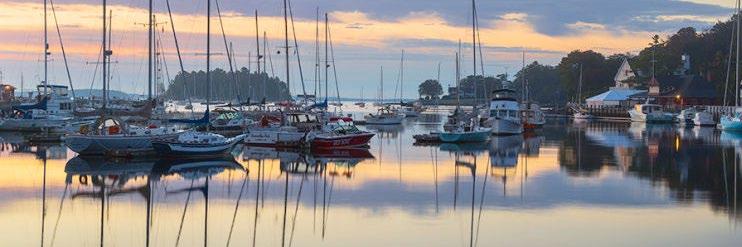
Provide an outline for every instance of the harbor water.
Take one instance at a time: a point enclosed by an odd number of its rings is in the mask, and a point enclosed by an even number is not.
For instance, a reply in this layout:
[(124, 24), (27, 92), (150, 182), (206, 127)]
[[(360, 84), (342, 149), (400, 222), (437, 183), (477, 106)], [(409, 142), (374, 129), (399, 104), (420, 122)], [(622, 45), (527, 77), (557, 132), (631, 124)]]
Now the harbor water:
[[(575, 123), (570, 120), (550, 119), (542, 130), (522, 135), (494, 137), (486, 144), (450, 144), (426, 146), (415, 145), (412, 136), (442, 128), (443, 115), (425, 114), (421, 117), (406, 119), (402, 126), (360, 126), (377, 134), (368, 150), (316, 152), (237, 146), (233, 153), (234, 159), (190, 161), (152, 158), (114, 159), (79, 157), (61, 144), (34, 144), (25, 142), (23, 134), (0, 132), (0, 236), (5, 246), (421, 246), (742, 246), (742, 133), (721, 132), (712, 128), (680, 128), (676, 126), (621, 123)], [(365, 112), (355, 112), (358, 119)]]

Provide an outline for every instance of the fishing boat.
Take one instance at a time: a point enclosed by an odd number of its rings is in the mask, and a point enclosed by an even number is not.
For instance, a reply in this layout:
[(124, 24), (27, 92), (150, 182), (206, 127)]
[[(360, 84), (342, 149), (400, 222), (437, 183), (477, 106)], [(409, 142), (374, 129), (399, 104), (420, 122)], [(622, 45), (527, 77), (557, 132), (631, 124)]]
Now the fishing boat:
[(159, 154), (167, 156), (197, 156), (220, 155), (230, 152), (236, 144), (242, 141), (246, 135), (242, 134), (231, 138), (227, 138), (221, 135), (212, 133), (204, 132), (189, 131), (176, 137), (170, 138), (154, 139), (152, 143), (154, 150)]
[(658, 123), (673, 123), (675, 118), (673, 114), (669, 113), (663, 111), (660, 105), (645, 103), (647, 104), (638, 104), (632, 109), (628, 111), (632, 122)]
[(530, 102), (526, 102), (521, 105), (521, 114), (523, 121), (523, 125), (524, 129), (530, 130), (540, 128), (546, 123), (545, 114), (541, 111), (540, 106), (534, 103)]
[(405, 117), (404, 115), (394, 111), (388, 106), (386, 106), (379, 109), (376, 114), (369, 114), (364, 117), (366, 124), (371, 125), (397, 125), (401, 124)]
[(153, 151), (152, 141), (156, 139), (171, 138), (177, 138), (182, 132), (173, 127), (160, 127), (153, 125), (142, 127), (132, 126), (125, 123), (119, 119), (112, 117), (101, 118), (91, 127), (87, 126), (83, 126), (78, 133), (68, 134), (63, 138), (65, 145), (73, 151), (81, 155), (130, 155), (138, 153), (149, 153)]
[(496, 135), (510, 135), (523, 133), (524, 130), (522, 120), (518, 114), (520, 110), (517, 100), (512, 96), (515, 92), (509, 89), (500, 89), (493, 92), (494, 96), (490, 103), (489, 116), (484, 122), (484, 127), (491, 128), (492, 133)]
[(311, 143), (313, 149), (326, 149), (345, 148), (366, 147), (371, 139), (375, 136), (375, 134), (367, 131), (359, 130), (352, 122), (347, 122), (341, 119), (338, 119), (325, 125), (322, 132), (315, 135)]

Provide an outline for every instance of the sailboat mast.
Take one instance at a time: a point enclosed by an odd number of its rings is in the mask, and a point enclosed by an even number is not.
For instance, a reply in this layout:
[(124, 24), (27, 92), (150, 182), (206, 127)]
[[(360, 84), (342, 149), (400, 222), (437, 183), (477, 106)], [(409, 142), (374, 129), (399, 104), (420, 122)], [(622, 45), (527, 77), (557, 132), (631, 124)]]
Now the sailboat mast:
[(289, 59), (289, 54), (288, 33), (288, 17), (287, 0), (283, 0), (284, 16), (284, 30), (285, 38), (284, 43), (285, 47), (286, 73), (286, 81), (288, 89), (289, 95), (289, 100), (294, 99), (291, 95), (290, 74)]
[[(44, 92), (45, 96), (47, 94), (48, 76), (48, 58), (49, 54), (48, 33), (47, 8), (47, 0), (44, 0), (44, 83), (43, 81), (44, 88)], [(105, 28), (104, 30), (104, 35), (105, 33)]]
[[(475, 8), (476, 8), (475, 0), (472, 0), (472, 42), (473, 62), (473, 74), (476, 78), (477, 73), (477, 69), (476, 48), (476, 12)], [(475, 87), (476, 89), (476, 84)]]
[(521, 101), (524, 102), (526, 101), (526, 83), (525, 64), (525, 48), (523, 48), (522, 53), (522, 64), (521, 71), (523, 72), (522, 77), (521, 84), (522, 90), (521, 97)]
[(737, 0), (736, 9), (737, 24), (736, 31), (737, 31), (736, 38), (736, 51), (735, 76), (735, 107), (739, 107), (739, 101), (740, 97), (739, 93), (740, 89), (739, 67), (740, 55), (740, 24), (742, 24), (742, 22), (740, 22), (740, 0)]
[(383, 89), (384, 79), (383, 66), (381, 66), (380, 73), (380, 104), (383, 105), (384, 96), (383, 98), (384, 87)]
[(319, 54), (320, 50), (319, 37), (319, 7), (317, 7), (316, 10), (316, 17), (315, 44), (315, 66), (314, 77), (315, 77), (314, 94), (316, 99), (319, 96), (318, 93), (321, 93), (321, 88), (319, 91), (318, 89), (320, 86), (320, 59)]
[(148, 19), (148, 100), (152, 100), (152, 95), (153, 73), (153, 36), (154, 32), (153, 25), (153, 1), (149, 0)]
[(400, 67), (400, 103), (403, 103), (403, 91), (404, 73), (404, 57), (405, 53), (404, 48), (402, 51)]
[(578, 99), (578, 104), (581, 104), (582, 97), (581, 96), (582, 92), (583, 74), (583, 67), (581, 63), (579, 66), (579, 82)]
[[(103, 16), (102, 21), (103, 19), (102, 36), (102, 45), (103, 49), (102, 50), (103, 54), (102, 75), (102, 87), (103, 91), (102, 95), (103, 99), (103, 108), (104, 110), (107, 106), (107, 66), (108, 49), (107, 44), (107, 5), (106, 0), (103, 0)], [(45, 89), (46, 91), (46, 86)]]
[(457, 98), (457, 108), (460, 107), (460, 96), (461, 92), (460, 87), (460, 53), (458, 52), (456, 52), (455, 63), (455, 70), (456, 68), (455, 74), (456, 78)]
[(262, 56), (261, 58), (260, 47), (260, 41), (258, 16), (258, 12), (259, 11), (255, 10), (255, 19), (256, 41), (257, 61), (257, 70), (258, 74), (261, 74), (261, 68), (260, 63)]
[(207, 98), (206, 115), (207, 121), (206, 128), (208, 132), (210, 125), (209, 122), (209, 115), (211, 95), (211, 88), (210, 65), (210, 30), (211, 20), (210, 16), (211, 10), (211, 0), (207, 0), (207, 33), (206, 38), (207, 36), (206, 45), (206, 64)]
[(329, 32), (328, 19), (328, 15), (329, 14), (325, 13), (325, 60), (325, 88), (325, 100), (326, 102), (329, 94), (328, 95), (329, 82), (328, 84), (329, 79), (328, 68), (329, 70), (328, 56)]

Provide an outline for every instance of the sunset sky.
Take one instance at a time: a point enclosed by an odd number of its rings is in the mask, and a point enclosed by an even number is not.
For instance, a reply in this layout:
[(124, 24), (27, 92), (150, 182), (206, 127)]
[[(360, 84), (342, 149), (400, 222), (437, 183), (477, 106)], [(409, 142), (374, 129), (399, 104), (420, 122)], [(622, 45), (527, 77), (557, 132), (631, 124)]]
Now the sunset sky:
[[(293, 0), (297, 36), (307, 90), (312, 91), (316, 8), (329, 13), (341, 94), (348, 97), (358, 97), (363, 86), (366, 98), (375, 98), (378, 90), (380, 66), (385, 66), (385, 97), (393, 95), (398, 73), (401, 51), (405, 49), (404, 97), (417, 97), (416, 86), (425, 79), (436, 78), (438, 62), (441, 64), (441, 81), (444, 86), (452, 84), (454, 71), (453, 62), (458, 40), (462, 40), (464, 48), (463, 74), (471, 74), (471, 4), (466, 1), (438, 0), (333, 0), (318, 1)], [(481, 0), (477, 3), (482, 42), (484, 46), (485, 74), (515, 73), (520, 68), (522, 50), (527, 49), (527, 60), (555, 65), (564, 54), (575, 49), (593, 49), (606, 54), (636, 52), (648, 44), (653, 34), (667, 35), (682, 27), (690, 26), (703, 30), (732, 15), (734, 0), (559, 0)], [(3, 82), (19, 86), (23, 75), (26, 89), (43, 79), (43, 1), (0, 0), (0, 68)], [(77, 89), (100, 88), (100, 73), (93, 79), (93, 73), (100, 49), (102, 1), (82, 0), (58, 0), (54, 2), (74, 84)], [(146, 28), (140, 24), (147, 21), (146, 0), (108, 0), (113, 16), (113, 45), (114, 57), (112, 88), (137, 93), (146, 93)], [(239, 67), (248, 67), (248, 51), (255, 55), (255, 24), (253, 14), (256, 8), (260, 15), (260, 32), (267, 32), (275, 75), (284, 78), (284, 59), (277, 53), (283, 41), (282, 0), (256, 0), (250, 1), (220, 0), (220, 5), (228, 41), (233, 43)], [(171, 0), (174, 22), (184, 56), (185, 70), (201, 70), (205, 68), (205, 57), (197, 54), (205, 52), (206, 1)], [(52, 84), (68, 84), (53, 15), (49, 10), (49, 41), (51, 53), (49, 79)], [(172, 78), (179, 70), (169, 20), (162, 37), (169, 74)], [(215, 7), (212, 2), (212, 51), (225, 54)], [(155, 9), (158, 21), (168, 21), (165, 0), (155, 0)], [(301, 93), (296, 59), (292, 58), (292, 93)], [(228, 69), (225, 55), (217, 55), (212, 58), (217, 67)]]

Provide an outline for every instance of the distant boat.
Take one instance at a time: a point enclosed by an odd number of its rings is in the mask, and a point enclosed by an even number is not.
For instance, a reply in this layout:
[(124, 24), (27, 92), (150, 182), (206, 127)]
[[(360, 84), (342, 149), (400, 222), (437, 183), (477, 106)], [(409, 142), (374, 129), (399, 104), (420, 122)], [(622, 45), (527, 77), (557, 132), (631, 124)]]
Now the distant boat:
[(397, 125), (401, 124), (404, 119), (405, 115), (393, 111), (388, 107), (383, 107), (378, 110), (376, 114), (369, 114), (365, 116), (366, 124), (371, 125)]

